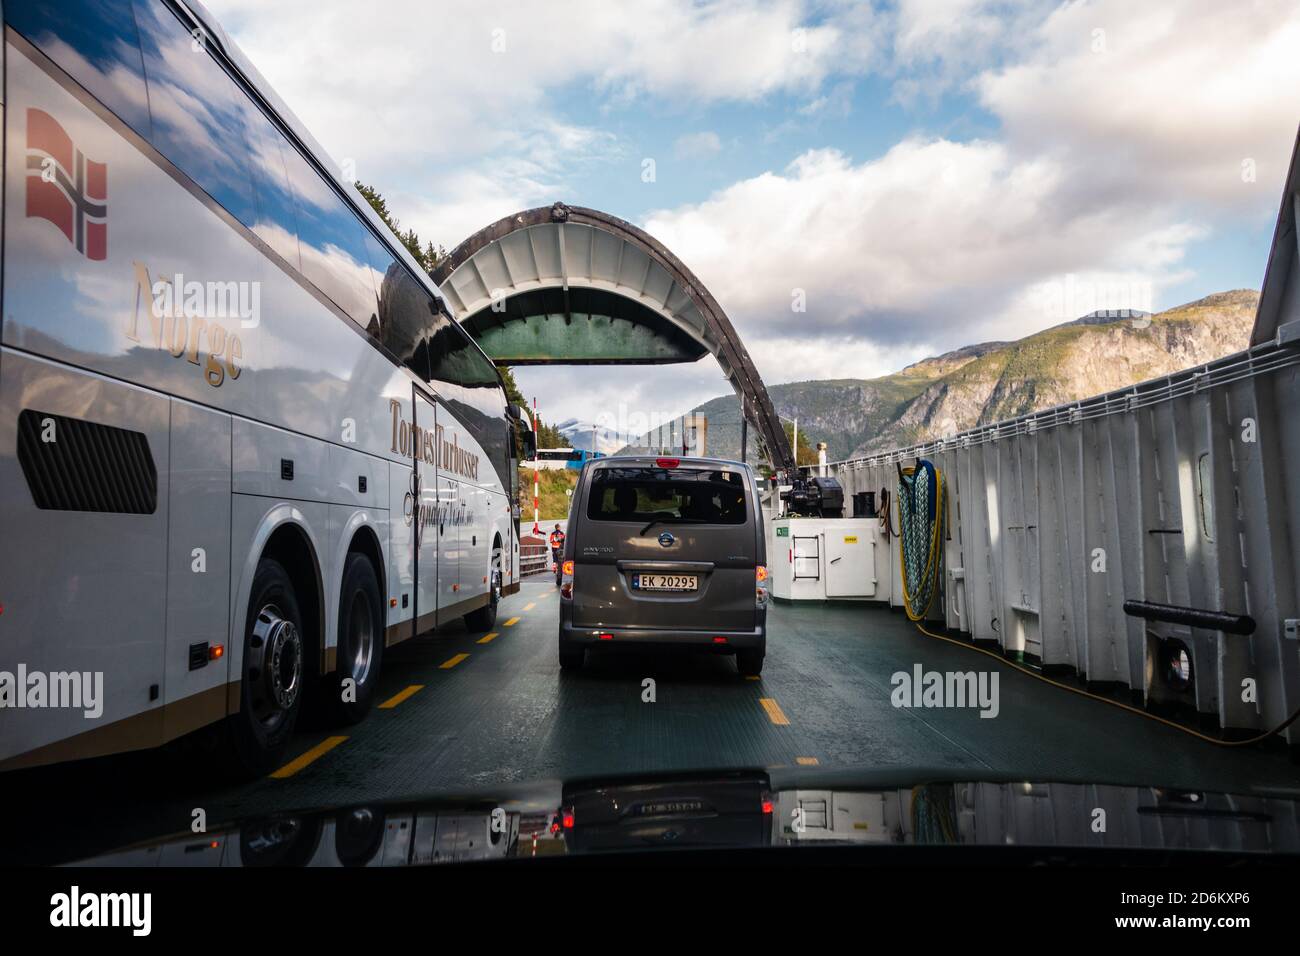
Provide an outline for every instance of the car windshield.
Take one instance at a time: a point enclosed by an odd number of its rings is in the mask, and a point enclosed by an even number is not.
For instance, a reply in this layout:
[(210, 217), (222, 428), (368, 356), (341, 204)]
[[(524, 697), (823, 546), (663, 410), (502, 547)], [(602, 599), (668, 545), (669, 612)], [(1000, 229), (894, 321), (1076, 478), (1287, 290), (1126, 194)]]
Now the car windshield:
[[(975, 856), (1038, 867), (1029, 878), (937, 872), (864, 883), (824, 876), (659, 881), (647, 891), (611, 878), (590, 894), (560, 878), (534, 892), (493, 891), (493, 917), (478, 922), (420, 879), (416, 899), (371, 904), (360, 880), (213, 883), (156, 906), (195, 936), (258, 915), (280, 920), (294, 947), (301, 924), (361, 927), (372, 947), (433, 938), (437, 924), (617, 947), (632, 935), (700, 948), (696, 925), (851, 925), (862, 944), (925, 948), (931, 926), (953, 923), (990, 948), (1031, 912), (1058, 921), (1036, 946), (1108, 913), (1095, 896), (1047, 892), (1040, 870), (1204, 854), (1232, 874), (1255, 858), (1300, 863), (1300, 0), (365, 0), (0, 0), (0, 792), (0, 864), (402, 866), (533, 860), (609, 853), (637, 861), (738, 848), (763, 863), (840, 847), (851, 860), (936, 868)], [(592, 909), (624, 919), (618, 936), (590, 933)], [(924, 913), (900, 931), (891, 889)], [(1161, 871), (1127, 887), (1190, 890)], [(250, 929), (240, 945), (281, 941)]]

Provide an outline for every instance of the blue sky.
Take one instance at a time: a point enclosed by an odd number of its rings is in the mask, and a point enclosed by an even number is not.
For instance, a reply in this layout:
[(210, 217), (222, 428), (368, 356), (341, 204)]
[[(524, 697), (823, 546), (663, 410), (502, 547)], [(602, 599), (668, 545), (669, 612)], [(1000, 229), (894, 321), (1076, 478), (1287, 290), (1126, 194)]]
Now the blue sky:
[[(1200, 0), (1137, 4), (1115, 0), (914, 0), (875, 4), (830, 0), (767, 0), (445, 4), (399, 0), (373, 0), (363, 8), (321, 0), (208, 0), (213, 12), (332, 155), (386, 195), (403, 224), (448, 247), (505, 214), (558, 200), (601, 208), (647, 228), (695, 271), (727, 310), (767, 382), (885, 374), (921, 357), (975, 341), (1017, 337), (1068, 319), (1088, 301), (1163, 308), (1229, 288), (1259, 288), (1300, 108), (1300, 5), (1279, 0), (1239, 5)], [(521, 385), (540, 394), (552, 420), (621, 402), (651, 416), (676, 414), (726, 390), (709, 359), (677, 368), (520, 370)], [(808, 312), (791, 314), (791, 290), (806, 290)], [(645, 160), (655, 162), (654, 182), (642, 181)]]

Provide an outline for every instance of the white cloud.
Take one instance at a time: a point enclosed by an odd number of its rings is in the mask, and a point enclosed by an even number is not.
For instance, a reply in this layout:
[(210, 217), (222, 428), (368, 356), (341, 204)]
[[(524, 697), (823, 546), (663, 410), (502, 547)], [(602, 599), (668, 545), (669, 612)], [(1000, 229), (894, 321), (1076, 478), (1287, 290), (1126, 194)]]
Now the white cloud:
[[(368, 6), (361, 16), (354, 6), (331, 7), (314, 0), (208, 0), (213, 13), (334, 158), (352, 160), (360, 180), (377, 185), (392, 200), (400, 191), (403, 223), (449, 247), (465, 237), (445, 221), (424, 216), (448, 207), (470, 212), (475, 202), (449, 188), (447, 169), (476, 174), (488, 196), (479, 207), (485, 214), (500, 207), (494, 197), (538, 197), (540, 183), (552, 190), (537, 201), (555, 199), (581, 178), (582, 163), (621, 156), (611, 134), (595, 127), (596, 109), (579, 124), (563, 121), (550, 97), (573, 84), (582, 84), (606, 102), (624, 103), (647, 97), (683, 103), (752, 102), (780, 92), (813, 96), (828, 75), (864, 72), (874, 51), (870, 33), (859, 28), (867, 15), (851, 6), (820, 13), (814, 24), (810, 5), (799, 0), (734, 0), (724, 3), (695, 3), (690, 0), (645, 0), (630, 10), (601, 0), (574, 0), (558, 8), (525, 0), (478, 3), (455, 11), (421, 0), (397, 0)], [(419, 212), (408, 201), (422, 196)]]
[[(833, 348), (830, 338), (852, 337), (861, 343), (955, 345), (1010, 332), (1020, 335), (1059, 320), (1052, 314), (1027, 310), (1027, 289), (1061, 275), (1140, 278), (1158, 289), (1181, 277), (1180, 262), (1186, 244), (1201, 235), (1198, 225), (1172, 218), (1168, 208), (1127, 204), (1080, 210), (1059, 200), (1069, 187), (1059, 166), (1047, 158), (1019, 157), (999, 143), (909, 139), (897, 145), (879, 159), (857, 164), (834, 150), (809, 150), (780, 174), (768, 173), (737, 183), (703, 203), (652, 213), (646, 228), (688, 263), (744, 330), (752, 353), (762, 353), (757, 343), (799, 335)], [(792, 375), (780, 349), (760, 372), (780, 382)], [(799, 289), (806, 299), (806, 313), (791, 310)]]
[[(1249, 213), (1272, 214), (1300, 117), (1300, 6), (1290, 0), (1261, 0), (1248, 6), (1205, 0), (1155, 4), (1103, 0), (1061, 5), (1033, 34), (1033, 52), (1013, 63), (981, 74), (975, 82), (982, 102), (1001, 119), (1009, 140), (1017, 149), (1051, 152), (1073, 168), (1081, 190), (1093, 204), (1107, 204), (1116, 193), (1182, 201), (1198, 200)], [(1242, 182), (1242, 161), (1255, 160), (1256, 182)]]

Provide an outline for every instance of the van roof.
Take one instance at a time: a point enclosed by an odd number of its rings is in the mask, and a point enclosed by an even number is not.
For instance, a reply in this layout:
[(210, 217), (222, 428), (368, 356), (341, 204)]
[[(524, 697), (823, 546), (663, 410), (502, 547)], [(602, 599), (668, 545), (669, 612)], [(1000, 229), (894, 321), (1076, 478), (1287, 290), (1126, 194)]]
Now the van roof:
[(621, 456), (615, 455), (593, 460), (588, 463), (586, 467), (596, 469), (614, 467), (639, 466), (658, 467), (657, 462), (663, 459), (670, 459), (679, 462), (678, 467), (715, 467), (720, 465), (734, 467), (752, 471), (751, 467), (745, 463), (729, 459), (702, 457), (689, 457), (673, 455), (649, 455)]

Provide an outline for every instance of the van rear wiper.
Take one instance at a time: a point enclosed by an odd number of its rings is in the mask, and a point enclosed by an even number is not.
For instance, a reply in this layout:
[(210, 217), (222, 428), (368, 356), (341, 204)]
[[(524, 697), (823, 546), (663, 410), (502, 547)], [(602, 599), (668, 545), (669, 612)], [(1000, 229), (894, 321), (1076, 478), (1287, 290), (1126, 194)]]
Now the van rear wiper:
[(657, 524), (672, 522), (679, 523), (709, 523), (706, 519), (680, 517), (676, 518), (657, 518), (651, 521), (642, 528), (638, 535), (644, 535), (649, 529)]

